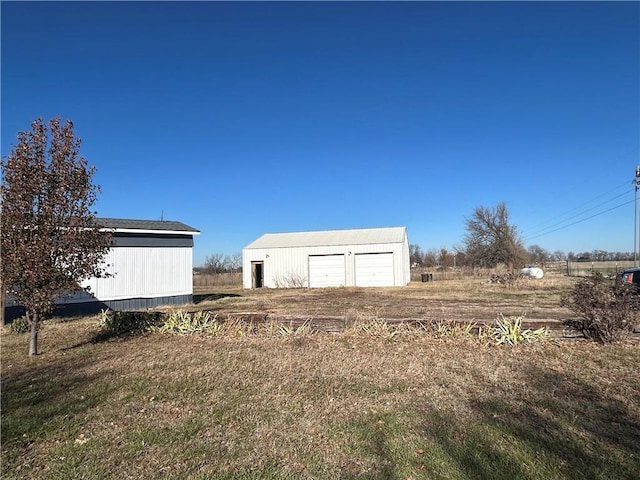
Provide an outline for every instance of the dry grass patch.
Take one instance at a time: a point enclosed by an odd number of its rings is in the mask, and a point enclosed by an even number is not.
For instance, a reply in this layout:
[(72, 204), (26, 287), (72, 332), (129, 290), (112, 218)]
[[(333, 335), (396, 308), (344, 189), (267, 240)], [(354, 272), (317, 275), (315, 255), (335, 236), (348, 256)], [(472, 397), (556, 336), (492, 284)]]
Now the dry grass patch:
[(571, 312), (560, 306), (561, 295), (568, 292), (575, 283), (575, 279), (551, 275), (539, 280), (520, 279), (513, 287), (486, 283), (486, 279), (470, 278), (421, 283), (413, 282), (403, 288), (358, 288), (294, 289), (263, 289), (245, 290), (240, 287), (222, 287), (198, 291), (196, 309), (206, 309), (216, 313), (258, 312), (281, 315), (300, 315), (305, 318), (317, 316), (372, 317), (389, 319), (410, 318), (436, 321), (493, 322), (499, 313), (509, 316), (519, 316), (525, 314), (528, 320), (559, 320), (569, 317)]
[(406, 336), (402, 342), (388, 342), (379, 336), (318, 334), (302, 336), (270, 335), (235, 337), (180, 336), (156, 334), (123, 337), (95, 343), (95, 318), (49, 324), (40, 335), (44, 354), (32, 359), (25, 355), (26, 336), (2, 335), (2, 473), (5, 478), (394, 478), (527, 478), (638, 478), (640, 474), (640, 386), (637, 369), (640, 359), (638, 344), (600, 346), (581, 341), (557, 342), (514, 348), (487, 347), (467, 339)]

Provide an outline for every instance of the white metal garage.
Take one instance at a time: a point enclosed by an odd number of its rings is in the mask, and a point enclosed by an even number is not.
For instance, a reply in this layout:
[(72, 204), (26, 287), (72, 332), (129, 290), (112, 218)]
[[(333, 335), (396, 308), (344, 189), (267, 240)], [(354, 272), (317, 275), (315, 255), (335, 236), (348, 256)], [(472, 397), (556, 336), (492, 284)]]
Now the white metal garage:
[(410, 269), (408, 239), (406, 227), (380, 228), (265, 234), (243, 249), (243, 288), (282, 288), (309, 287), (313, 288), (351, 286), (373, 287), (378, 286), (406, 286), (410, 280)]

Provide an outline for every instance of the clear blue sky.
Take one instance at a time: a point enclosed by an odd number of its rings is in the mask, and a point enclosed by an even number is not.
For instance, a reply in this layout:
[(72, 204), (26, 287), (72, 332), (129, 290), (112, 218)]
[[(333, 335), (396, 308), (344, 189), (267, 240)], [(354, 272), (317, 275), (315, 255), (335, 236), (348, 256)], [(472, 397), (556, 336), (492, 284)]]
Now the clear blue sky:
[(72, 119), (83, 142), (82, 153), (98, 170), (94, 180), (103, 188), (96, 207), (100, 217), (179, 220), (201, 230), (194, 251), (195, 266), (213, 253), (234, 254), (263, 233), (407, 225), (410, 242), (426, 249), (462, 245), (466, 220), (477, 206), (493, 207), (503, 200), (527, 246), (537, 244), (551, 251), (634, 251), (634, 171), (640, 160), (640, 3), (463, 2), (287, 2), (279, 3), (59, 2), (1, 2), (1, 117), (2, 155), (8, 155), (18, 136), (36, 117)]

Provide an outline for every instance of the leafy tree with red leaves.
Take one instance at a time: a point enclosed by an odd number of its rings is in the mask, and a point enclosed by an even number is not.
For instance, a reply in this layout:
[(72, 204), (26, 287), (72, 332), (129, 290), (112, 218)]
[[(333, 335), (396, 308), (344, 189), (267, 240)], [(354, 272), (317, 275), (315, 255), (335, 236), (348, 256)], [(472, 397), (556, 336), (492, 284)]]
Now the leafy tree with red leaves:
[(7, 157), (2, 160), (2, 208), (0, 238), (0, 253), (2, 269), (2, 283), (15, 300), (25, 307), (30, 329), (29, 356), (38, 354), (38, 332), (42, 322), (53, 310), (56, 301), (82, 289), (80, 283), (87, 278), (106, 275), (103, 260), (111, 245), (111, 233), (101, 230), (95, 220), (95, 212), (91, 210), (101, 188), (91, 182), (95, 171), (79, 153), (81, 141), (74, 136), (73, 124), (69, 119), (63, 126), (58, 118), (54, 118), (46, 125), (42, 119), (35, 120), (30, 131), (18, 133), (18, 143)]

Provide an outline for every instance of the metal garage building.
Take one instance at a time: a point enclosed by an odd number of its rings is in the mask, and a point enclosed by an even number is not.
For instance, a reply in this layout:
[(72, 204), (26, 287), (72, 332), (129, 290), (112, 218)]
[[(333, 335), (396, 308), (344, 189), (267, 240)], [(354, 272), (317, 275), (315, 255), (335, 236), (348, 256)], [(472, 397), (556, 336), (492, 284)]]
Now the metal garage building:
[(243, 288), (254, 288), (267, 287), (272, 288), (362, 286), (406, 286), (410, 280), (409, 246), (406, 227), (379, 228), (266, 234), (243, 248)]
[[(111, 276), (106, 278), (93, 278), (83, 283), (83, 287), (90, 286), (90, 293), (81, 292), (59, 304), (55, 314), (73, 314), (99, 311), (105, 308), (116, 310), (140, 310), (166, 304), (183, 304), (192, 302), (193, 288), (193, 238), (199, 231), (181, 222), (119, 219), (109, 218), (96, 218), (97, 223), (105, 230), (111, 231), (113, 236), (113, 245), (104, 261)], [(12, 304), (8, 297), (6, 314), (8, 319), (21, 315), (22, 308)]]

